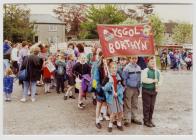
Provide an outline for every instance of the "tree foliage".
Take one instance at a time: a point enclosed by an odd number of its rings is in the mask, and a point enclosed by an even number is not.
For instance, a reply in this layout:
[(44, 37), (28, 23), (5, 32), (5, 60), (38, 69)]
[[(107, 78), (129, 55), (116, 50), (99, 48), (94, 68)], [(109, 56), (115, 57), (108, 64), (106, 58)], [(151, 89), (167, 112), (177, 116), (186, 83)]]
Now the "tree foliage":
[(162, 42), (164, 38), (165, 26), (162, 22), (160, 18), (156, 15), (150, 15), (149, 17), (149, 21), (151, 25), (154, 36), (155, 45), (159, 45), (163, 43)]
[(145, 24), (149, 24), (151, 25), (154, 36), (154, 40), (156, 45), (160, 45), (162, 42), (164, 38), (164, 35), (165, 27), (161, 20), (158, 16), (153, 13), (153, 6), (150, 4), (143, 4), (143, 5), (136, 7), (140, 10), (128, 9), (126, 12), (129, 18), (128, 18), (120, 24), (124, 25), (128, 25)]
[(143, 4), (138, 6), (137, 5), (137, 10), (135, 9), (128, 8), (125, 13), (126, 13), (128, 17), (132, 20), (135, 20), (139, 23), (143, 23), (148, 22), (148, 17), (153, 14), (153, 5), (151, 4)]
[(3, 37), (5, 39), (7, 39), (13, 42), (20, 42), (24, 40), (31, 41), (33, 40), (33, 34), (34, 36), (33, 28), (33, 24), (29, 22), (30, 14), (30, 10), (25, 10), (18, 6), (14, 4), (4, 4), (4, 9), (3, 24), (4, 28)]
[(137, 20), (129, 18), (126, 19), (126, 20), (118, 24), (123, 25), (135, 25), (139, 24)]
[(52, 11), (59, 17), (57, 18), (64, 22), (65, 22), (66, 30), (66, 34), (71, 34), (78, 35), (79, 33), (80, 28), (80, 24), (85, 20), (85, 11), (88, 6), (84, 4), (73, 4), (75, 5), (69, 4), (60, 4), (57, 8)]
[(125, 13), (121, 11), (114, 5), (106, 5), (98, 7), (93, 5), (87, 10), (86, 17), (87, 18), (86, 21), (81, 24), (81, 27), (80, 38), (85, 39), (93, 39), (98, 38), (97, 29), (97, 24), (118, 24), (126, 19), (128, 17), (124, 14)]
[(175, 42), (179, 44), (188, 43), (192, 43), (192, 25), (187, 23), (180, 23), (182, 24), (177, 24), (172, 31), (173, 32), (173, 36), (172, 37)]

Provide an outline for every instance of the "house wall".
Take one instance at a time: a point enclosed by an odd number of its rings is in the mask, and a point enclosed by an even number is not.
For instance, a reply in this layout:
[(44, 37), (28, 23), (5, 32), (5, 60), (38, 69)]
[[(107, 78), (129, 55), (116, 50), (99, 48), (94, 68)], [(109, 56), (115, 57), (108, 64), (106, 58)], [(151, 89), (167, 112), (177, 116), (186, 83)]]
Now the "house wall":
[[(49, 41), (54, 40), (55, 42), (53, 43), (56, 43), (56, 37), (58, 41), (58, 43), (66, 42), (65, 41), (65, 25), (55, 24), (35, 24), (34, 31), (35, 29), (35, 36), (38, 36), (38, 41), (40, 41), (46, 44), (50, 44), (51, 42)], [(48, 26), (56, 26), (56, 30), (52, 31), (48, 28), (51, 28)]]

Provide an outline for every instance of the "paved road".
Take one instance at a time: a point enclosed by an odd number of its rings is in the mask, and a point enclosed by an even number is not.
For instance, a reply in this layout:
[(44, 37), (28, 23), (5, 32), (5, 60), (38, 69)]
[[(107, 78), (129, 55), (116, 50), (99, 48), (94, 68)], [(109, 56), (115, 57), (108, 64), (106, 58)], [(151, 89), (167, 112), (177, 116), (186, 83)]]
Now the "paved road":
[[(37, 101), (33, 103), (30, 100), (26, 103), (22, 103), (18, 100), (21, 98), (21, 87), (16, 83), (15, 83), (13, 95), (13, 99), (11, 103), (4, 102), (4, 134), (21, 134), (42, 135), (56, 134), (60, 135), (73, 134), (85, 134), (93, 135), (91, 134), (100, 135), (104, 134), (108, 135), (107, 128), (108, 122), (104, 121), (102, 123), (103, 127), (100, 131), (94, 126), (95, 120), (95, 108), (90, 97), (89, 96), (85, 102), (87, 106), (85, 110), (79, 110), (77, 107), (77, 100), (70, 99), (64, 102), (62, 94), (58, 95), (54, 92), (50, 94), (44, 95), (43, 88), (39, 88), (38, 91)], [(176, 72), (171, 71), (167, 72), (163, 72), (163, 83), (160, 89), (160, 92), (157, 98), (155, 109), (154, 121), (158, 127), (152, 128), (148, 128), (144, 126), (131, 125), (130, 127), (121, 132), (114, 128), (112, 134), (117, 135), (174, 135), (172, 134), (183, 135), (192, 134), (192, 120), (193, 122), (192, 113), (192, 72), (182, 71), (184, 72)], [(141, 98), (139, 98), (139, 116), (142, 121), (142, 106)]]

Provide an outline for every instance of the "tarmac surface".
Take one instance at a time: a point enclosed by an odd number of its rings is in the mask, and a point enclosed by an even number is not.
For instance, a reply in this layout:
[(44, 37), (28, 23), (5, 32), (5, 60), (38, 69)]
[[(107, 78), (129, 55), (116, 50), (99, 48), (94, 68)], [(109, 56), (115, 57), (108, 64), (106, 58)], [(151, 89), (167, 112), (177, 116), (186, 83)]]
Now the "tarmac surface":
[[(116, 135), (191, 135), (192, 133), (193, 116), (192, 101), (192, 71), (168, 71), (166, 72), (162, 72), (163, 82), (157, 97), (154, 114), (154, 121), (157, 126), (153, 128), (149, 128), (142, 125), (137, 125), (133, 124), (129, 127), (124, 127), (124, 131), (119, 131), (114, 125), (112, 133), (107, 132), (108, 121), (101, 122), (102, 126), (102, 129), (97, 129), (95, 126), (95, 107), (92, 103), (92, 100), (89, 94), (86, 101), (85, 99), (86, 108), (83, 110), (78, 109), (77, 104), (77, 99), (73, 99), (63, 100), (63, 94), (57, 94), (53, 88), (52, 93), (44, 94), (43, 87), (38, 87), (38, 94), (36, 97), (36, 102), (31, 102), (30, 98), (26, 103), (19, 102), (22, 95), (22, 87), (18, 85), (18, 83), (16, 80), (14, 87), (14, 91), (12, 95), (12, 102), (4, 102), (3, 106), (4, 116), (3, 122), (4, 122), (3, 134), (8, 135), (111, 135), (109, 134)], [(138, 115), (140, 120), (142, 121), (142, 102), (140, 96), (139, 101), (139, 108)], [(74, 95), (77, 97), (77, 94)]]

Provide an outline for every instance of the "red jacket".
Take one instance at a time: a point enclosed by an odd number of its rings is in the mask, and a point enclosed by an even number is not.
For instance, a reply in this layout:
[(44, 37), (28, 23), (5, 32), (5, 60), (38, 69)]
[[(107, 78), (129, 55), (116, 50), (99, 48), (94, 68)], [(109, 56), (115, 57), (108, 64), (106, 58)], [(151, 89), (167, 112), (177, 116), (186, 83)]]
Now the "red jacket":
[(43, 68), (43, 77), (46, 78), (51, 78), (51, 77), (53, 73), (50, 72), (46, 66), (44, 67)]

